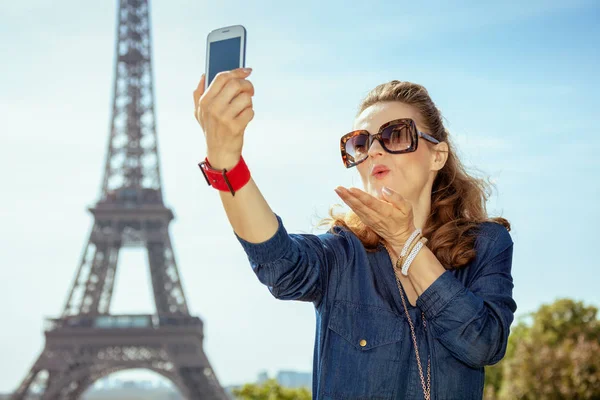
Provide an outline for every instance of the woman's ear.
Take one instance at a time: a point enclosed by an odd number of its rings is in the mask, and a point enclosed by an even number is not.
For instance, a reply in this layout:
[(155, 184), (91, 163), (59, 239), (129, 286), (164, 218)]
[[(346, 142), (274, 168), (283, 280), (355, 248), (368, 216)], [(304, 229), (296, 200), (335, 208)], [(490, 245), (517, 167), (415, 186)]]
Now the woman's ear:
[(431, 168), (433, 171), (437, 171), (441, 170), (444, 166), (447, 160), (449, 152), (449, 145), (445, 142), (441, 142), (431, 147)]

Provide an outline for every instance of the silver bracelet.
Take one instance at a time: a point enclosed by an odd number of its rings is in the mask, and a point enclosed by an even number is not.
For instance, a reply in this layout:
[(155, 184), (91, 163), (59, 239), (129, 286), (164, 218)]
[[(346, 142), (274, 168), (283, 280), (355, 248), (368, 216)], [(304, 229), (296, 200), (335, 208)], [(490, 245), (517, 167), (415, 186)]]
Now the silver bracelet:
[(418, 253), (422, 248), (423, 246), (423, 242), (419, 241), (415, 246), (406, 260), (403, 265), (401, 271), (404, 276), (408, 276), (408, 270), (412, 262)]
[(422, 233), (421, 229), (416, 229), (411, 235), (407, 241), (406, 242), (401, 252), (400, 257), (402, 257), (406, 256), (406, 254), (412, 242), (418, 235)]

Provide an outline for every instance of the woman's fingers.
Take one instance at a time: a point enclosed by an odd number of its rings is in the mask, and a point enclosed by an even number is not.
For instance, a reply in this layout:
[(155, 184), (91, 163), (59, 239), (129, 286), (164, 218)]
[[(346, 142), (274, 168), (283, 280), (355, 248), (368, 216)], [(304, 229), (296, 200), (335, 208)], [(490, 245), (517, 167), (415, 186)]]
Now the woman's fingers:
[(238, 69), (230, 71), (222, 72), (218, 74), (209, 86), (207, 90), (203, 90), (205, 75), (201, 80), (194, 94), (195, 102), (197, 98), (195, 117), (204, 129), (204, 120), (210, 117), (220, 121), (225, 124), (235, 123), (235, 131), (246, 129), (242, 122), (253, 116), (246, 115), (247, 118), (240, 120), (234, 120), (247, 108), (252, 106), (252, 102), (248, 103), (246, 96), (236, 101), (232, 108), (232, 101), (243, 93), (248, 93), (251, 97), (254, 93), (254, 87), (251, 82), (245, 79), (250, 73), (251, 69)]
[(365, 209), (369, 209), (385, 218), (390, 217), (392, 213), (393, 205), (389, 204), (389, 202), (383, 201), (359, 189), (353, 188), (346, 191), (352, 196), (359, 202), (360, 202)]
[[(230, 80), (229, 80), (219, 95), (214, 98), (213, 102), (213, 106), (216, 113), (223, 113), (232, 118), (236, 117), (248, 104), (248, 99), (254, 95), (254, 87), (251, 82), (245, 79), (239, 79), (235, 78)], [(235, 102), (237, 109), (233, 110), (231, 109)], [(245, 106), (239, 109), (239, 104), (243, 104)], [(236, 100), (236, 99), (241, 96), (243, 98)]]
[(238, 94), (224, 110), (225, 118), (234, 119), (239, 116), (239, 114), (247, 108), (252, 106), (252, 99), (251, 95), (246, 92), (242, 92)]
[[(359, 189), (353, 188), (349, 190), (339, 186), (335, 191), (350, 208), (357, 214), (361, 221), (373, 229), (381, 236), (387, 240), (396, 243), (402, 243), (407, 233), (412, 232), (410, 226), (413, 224), (410, 204), (397, 193), (398, 197), (394, 200), (398, 201), (393, 203), (388, 200), (381, 200)], [(408, 210), (406, 211), (396, 206), (400, 204)]]
[(399, 209), (405, 214), (409, 212), (411, 207), (409, 203), (397, 192), (388, 187), (384, 187), (382, 191), (385, 200), (389, 202)]
[(252, 119), (253, 119), (255, 114), (253, 108), (249, 107), (245, 109), (233, 120), (240, 126), (247, 126)]
[[(382, 218), (382, 214), (378, 210), (374, 208), (372, 203), (368, 204), (364, 199), (362, 200), (357, 196), (358, 192), (354, 192), (351, 190), (346, 189), (342, 187), (339, 187), (335, 190), (345, 203), (355, 212), (361, 217), (366, 218), (372, 223)], [(366, 223), (368, 221), (362, 221)]]
[[(212, 103), (215, 98), (220, 95), (223, 89), (231, 80), (238, 79), (245, 79), (250, 75), (251, 69), (246, 69), (240, 68), (233, 70), (229, 71), (221, 72), (217, 74), (204, 94), (201, 96), (200, 101), (201, 104), (206, 103)], [(230, 97), (229, 101), (232, 99)]]
[(205, 79), (205, 74), (203, 73), (198, 84), (196, 89), (193, 91), (193, 95), (194, 103), (197, 107), (200, 98), (204, 92), (204, 88), (205, 84), (204, 85)]
[(206, 89), (204, 89), (206, 76), (202, 76), (194, 94), (194, 100), (196, 108), (195, 116), (204, 131), (207, 144), (207, 153), (213, 166), (218, 169), (225, 168), (235, 165), (241, 154), (243, 143), (243, 135), (248, 124), (254, 117), (251, 98), (254, 93), (254, 86), (246, 79), (250, 73), (251, 69), (237, 69), (219, 73)]

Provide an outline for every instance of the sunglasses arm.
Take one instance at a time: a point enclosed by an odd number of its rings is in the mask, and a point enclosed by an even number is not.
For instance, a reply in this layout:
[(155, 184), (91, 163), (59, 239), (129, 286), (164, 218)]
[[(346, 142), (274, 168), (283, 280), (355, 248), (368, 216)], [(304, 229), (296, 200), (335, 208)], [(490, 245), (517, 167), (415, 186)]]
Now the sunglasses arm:
[(420, 137), (421, 137), (435, 144), (441, 143), (439, 141), (430, 135), (427, 134), (420, 131), (418, 131), (419, 138)]

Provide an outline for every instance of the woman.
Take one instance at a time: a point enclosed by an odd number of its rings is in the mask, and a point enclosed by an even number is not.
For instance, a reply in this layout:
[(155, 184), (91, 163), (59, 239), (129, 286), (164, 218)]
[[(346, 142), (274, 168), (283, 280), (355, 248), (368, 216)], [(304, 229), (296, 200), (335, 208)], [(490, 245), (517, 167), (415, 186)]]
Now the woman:
[[(313, 398), (321, 399), (482, 399), (485, 366), (497, 363), (504, 356), (510, 329), (517, 306), (512, 297), (513, 282), (511, 272), (513, 244), (508, 221), (502, 218), (488, 219), (485, 207), (487, 198), (485, 183), (468, 175), (456, 157), (438, 111), (424, 87), (412, 83), (395, 81), (380, 85), (371, 91), (361, 105), (352, 130), (341, 138), (342, 159), (346, 167), (356, 167), (366, 190), (337, 188), (336, 192), (351, 209), (348, 214), (331, 218), (331, 230), (321, 235), (287, 234), (280, 217), (272, 211), (249, 174), (241, 156), (244, 130), (254, 115), (252, 108), (253, 85), (247, 79), (251, 71), (240, 69), (218, 75), (204, 94), (204, 76), (194, 94), (196, 117), (204, 130), (207, 142), (207, 162), (200, 163), (208, 182), (218, 189), (229, 220), (259, 279), (277, 299), (312, 302), (316, 310), (316, 331), (313, 372)], [(231, 173), (230, 187), (217, 180)]]

